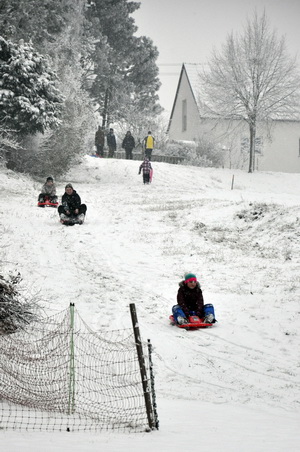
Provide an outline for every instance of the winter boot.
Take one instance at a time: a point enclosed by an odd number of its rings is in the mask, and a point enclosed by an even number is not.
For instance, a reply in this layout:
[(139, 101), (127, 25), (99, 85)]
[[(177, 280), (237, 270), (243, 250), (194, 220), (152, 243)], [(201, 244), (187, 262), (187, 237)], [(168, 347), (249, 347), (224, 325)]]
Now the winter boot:
[(204, 307), (204, 323), (214, 323), (216, 322), (214, 310), (214, 306), (211, 304), (205, 304)]
[(181, 316), (178, 316), (177, 319), (177, 323), (180, 325), (187, 324), (188, 322), (186, 318)]
[(213, 314), (209, 314), (207, 315), (206, 315), (203, 321), (205, 323), (214, 323), (214, 316)]
[(79, 215), (78, 218), (78, 222), (79, 224), (83, 224), (85, 217), (85, 216), (83, 213)]
[(60, 216), (60, 221), (63, 225), (66, 221), (67, 220), (68, 220), (67, 214), (66, 216), (64, 213), (61, 213)]

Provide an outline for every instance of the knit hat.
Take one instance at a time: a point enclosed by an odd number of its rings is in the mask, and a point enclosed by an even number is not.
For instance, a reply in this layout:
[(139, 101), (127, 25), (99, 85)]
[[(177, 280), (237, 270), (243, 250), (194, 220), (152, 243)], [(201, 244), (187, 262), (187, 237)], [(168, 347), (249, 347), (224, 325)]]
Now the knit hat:
[(64, 187), (67, 188), (72, 188), (73, 190), (73, 187), (71, 183), (69, 183)]
[(52, 181), (53, 183), (53, 177), (49, 176), (50, 177), (47, 177), (46, 181)]
[(186, 283), (191, 281), (195, 281), (196, 283), (197, 279), (197, 278), (195, 274), (191, 273), (186, 273), (184, 276), (184, 282)]

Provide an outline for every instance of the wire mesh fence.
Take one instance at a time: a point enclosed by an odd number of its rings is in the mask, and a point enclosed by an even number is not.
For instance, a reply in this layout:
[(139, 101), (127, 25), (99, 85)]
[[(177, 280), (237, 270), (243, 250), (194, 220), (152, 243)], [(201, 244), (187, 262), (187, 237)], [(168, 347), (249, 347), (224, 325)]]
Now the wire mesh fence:
[(70, 308), (56, 315), (35, 323), (31, 323), (27, 330), (0, 336), (0, 428), (8, 429), (49, 431), (56, 430), (129, 430), (142, 431), (149, 427), (149, 414), (147, 415), (134, 334), (131, 329), (100, 332), (93, 332), (80, 316), (75, 308)]

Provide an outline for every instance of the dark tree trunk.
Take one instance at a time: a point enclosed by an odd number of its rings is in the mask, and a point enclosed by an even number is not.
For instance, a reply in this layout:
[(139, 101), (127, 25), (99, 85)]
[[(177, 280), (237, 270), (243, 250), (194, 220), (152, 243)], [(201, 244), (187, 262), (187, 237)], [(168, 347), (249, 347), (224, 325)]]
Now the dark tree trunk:
[(250, 131), (250, 146), (249, 165), (249, 171), (247, 172), (251, 173), (254, 171), (255, 167), (255, 145), (256, 129), (255, 125), (251, 123), (249, 127)]

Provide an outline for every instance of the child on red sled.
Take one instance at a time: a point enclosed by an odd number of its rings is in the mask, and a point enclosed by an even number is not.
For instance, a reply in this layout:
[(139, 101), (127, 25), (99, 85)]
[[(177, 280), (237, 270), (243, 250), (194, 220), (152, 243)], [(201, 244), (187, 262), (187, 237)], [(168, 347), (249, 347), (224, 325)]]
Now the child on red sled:
[(215, 321), (213, 305), (209, 304), (205, 305), (201, 288), (199, 283), (195, 274), (191, 273), (185, 274), (184, 280), (179, 283), (179, 287), (177, 295), (177, 305), (173, 306), (172, 311), (175, 322), (179, 324), (185, 324), (189, 323), (189, 316), (197, 316), (201, 319), (203, 319), (203, 323), (214, 323)]
[(38, 199), (38, 203), (45, 203), (46, 200), (48, 200), (53, 204), (57, 204), (58, 202), (58, 198), (56, 194), (56, 187), (54, 183), (53, 177), (49, 176), (44, 184), (41, 189), (41, 193), (39, 195)]

